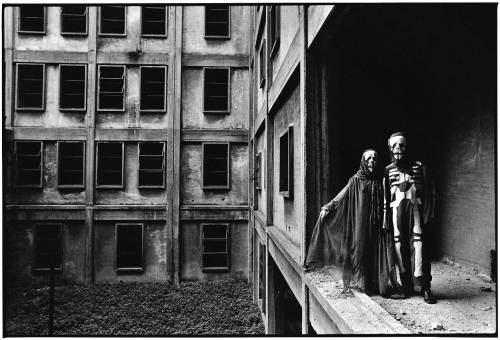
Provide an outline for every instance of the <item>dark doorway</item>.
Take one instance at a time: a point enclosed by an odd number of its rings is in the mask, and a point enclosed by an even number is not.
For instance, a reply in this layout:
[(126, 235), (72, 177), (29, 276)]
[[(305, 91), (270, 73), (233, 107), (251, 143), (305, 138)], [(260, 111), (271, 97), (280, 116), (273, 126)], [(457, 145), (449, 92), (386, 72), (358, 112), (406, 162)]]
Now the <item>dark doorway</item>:
[[(321, 181), (320, 189), (315, 189), (316, 207), (309, 210), (313, 215), (343, 187), (358, 168), (362, 152), (368, 148), (374, 148), (379, 152), (381, 168), (389, 164), (390, 158), (387, 146), (387, 138), (392, 132), (403, 131), (407, 132), (410, 157), (424, 162), (434, 174), (438, 196), (437, 209), (440, 213), (436, 220), (440, 227), (433, 230), (435, 258), (443, 252), (479, 263), (487, 263), (489, 248), (494, 247), (494, 220), (494, 182), (496, 126), (496, 4), (342, 4), (337, 6), (311, 47), (308, 56), (309, 112), (315, 112), (317, 127), (323, 126), (321, 133), (315, 133), (316, 160), (316, 181)], [(489, 243), (481, 254), (475, 250), (477, 241), (471, 238), (468, 250), (464, 250), (459, 234), (465, 234), (468, 227), (462, 220), (468, 220), (467, 225), (480, 223), (482, 244)], [(485, 208), (481, 212), (468, 209), (468, 215), (458, 218), (455, 213), (460, 206), (471, 206), (471, 197), (474, 204)]]

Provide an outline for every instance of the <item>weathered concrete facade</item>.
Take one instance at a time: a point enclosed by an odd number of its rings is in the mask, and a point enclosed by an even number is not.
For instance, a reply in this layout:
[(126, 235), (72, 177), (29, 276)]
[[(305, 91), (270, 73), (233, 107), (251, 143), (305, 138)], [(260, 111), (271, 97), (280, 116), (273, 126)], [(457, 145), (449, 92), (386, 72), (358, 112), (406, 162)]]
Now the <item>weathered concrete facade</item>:
[[(157, 6), (156, 10), (164, 11), (165, 31), (152, 36), (143, 32), (145, 19), (143, 6), (124, 6), (124, 31), (118, 34), (104, 34), (102, 6), (85, 7), (86, 31), (81, 34), (67, 34), (62, 31), (63, 6), (47, 6), (44, 11), (44, 32), (20, 32), (20, 7), (4, 8), (4, 40), (5, 66), (4, 109), (5, 133), (4, 222), (6, 258), (6, 282), (13, 283), (46, 279), (46, 271), (36, 269), (34, 263), (36, 248), (35, 226), (49, 223), (61, 225), (62, 262), (57, 278), (68, 282), (137, 281), (177, 281), (181, 279), (215, 279), (230, 275), (245, 278), (248, 274), (248, 149), (249, 75), (248, 71), (250, 8), (243, 6), (228, 6), (229, 36), (221, 40), (205, 36), (205, 6)], [(229, 189), (213, 190), (202, 186), (203, 144), (226, 142), (229, 146)], [(16, 160), (15, 145), (23, 141), (43, 142), (41, 186), (34, 188), (19, 188), (15, 183)], [(17, 66), (24, 63), (44, 65), (43, 108), (34, 110), (17, 108)], [(58, 144), (72, 141), (84, 141), (84, 184), (76, 188), (64, 188), (58, 185)], [(204, 271), (202, 261), (202, 224), (219, 223), (227, 225), (228, 269)], [(203, 107), (204, 95), (204, 70), (207, 66), (229, 69), (229, 108), (226, 113), (205, 113)], [(97, 147), (110, 142), (123, 143), (123, 158), (122, 185), (116, 188), (96, 187), (99, 163)], [(85, 65), (85, 109), (61, 110), (60, 65)], [(117, 270), (118, 227), (130, 225), (140, 227), (142, 238), (140, 245), (143, 264), (141, 270)], [(140, 148), (142, 143), (163, 142), (163, 184), (153, 188), (141, 187)], [(123, 110), (100, 108), (101, 67), (123, 66)], [(164, 108), (148, 111), (141, 108), (143, 67), (160, 67), (165, 70)]]
[[(258, 6), (253, 9), (252, 21), (251, 86), (250, 160), (253, 164), (250, 223), (254, 228), (252, 243), (254, 293), (261, 309), (268, 334), (359, 333), (408, 333), (406, 329), (386, 315), (363, 294), (357, 296), (346, 305), (332, 298), (332, 288), (323, 282), (333, 279), (306, 274), (302, 268), (310, 236), (321, 206), (331, 200), (358, 168), (363, 149), (375, 147), (379, 152), (384, 167), (389, 161), (387, 138), (392, 132), (404, 130), (411, 136), (409, 140), (412, 155), (426, 163), (433, 171), (437, 193), (436, 218), (427, 236), (435, 257), (450, 256), (474, 266), (484, 273), (490, 274), (490, 250), (495, 250), (495, 140), (496, 132), (495, 89), (495, 7), (375, 5), (308, 5)], [(293, 180), (287, 192), (282, 189), (282, 156), (294, 158), (288, 174)], [(287, 156), (282, 146), (282, 137), (293, 126), (293, 140), (289, 142)]]

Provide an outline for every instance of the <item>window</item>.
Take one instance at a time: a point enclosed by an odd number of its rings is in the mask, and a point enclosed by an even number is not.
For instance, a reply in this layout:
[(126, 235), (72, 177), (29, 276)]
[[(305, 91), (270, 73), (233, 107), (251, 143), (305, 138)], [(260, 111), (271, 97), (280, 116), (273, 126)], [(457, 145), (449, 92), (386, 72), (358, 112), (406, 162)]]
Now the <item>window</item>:
[(44, 110), (44, 95), (45, 65), (41, 64), (17, 64), (17, 94), (16, 109), (21, 110)]
[(139, 142), (139, 188), (161, 188), (165, 186), (165, 143), (161, 142)]
[(218, 144), (203, 143), (203, 189), (229, 189), (229, 143), (216, 143)]
[(17, 141), (15, 144), (15, 182), (16, 186), (25, 187), (42, 187), (43, 146), (43, 142), (31, 141)]
[(261, 189), (262, 181), (262, 154), (260, 153), (258, 153), (255, 160), (255, 173), (254, 175), (255, 187), (258, 191), (259, 190)]
[(18, 33), (41, 34), (45, 34), (45, 22), (46, 12), (45, 6), (35, 5), (25, 5), (19, 7), (19, 20)]
[(228, 248), (229, 244), (228, 239), (228, 224), (202, 224), (202, 266), (203, 270), (229, 270), (229, 253)]
[(84, 178), (85, 158), (84, 154), (85, 150), (84, 142), (58, 142), (58, 187), (79, 188), (84, 188)]
[(205, 38), (230, 38), (230, 9), (228, 5), (212, 5), (208, 6), (205, 6)]
[(280, 10), (279, 12), (280, 6), (278, 5), (271, 5), (270, 8), (270, 44), (271, 48), (270, 55), (271, 58), (276, 54), (279, 48), (280, 24)]
[(266, 285), (265, 273), (266, 273), (265, 269), (266, 257), (266, 249), (265, 245), (259, 242), (259, 263), (258, 272), (259, 277), (258, 288), (259, 288), (258, 295), (258, 299), (261, 300), (261, 306), (263, 313), (266, 313), (265, 292), (266, 293), (265, 289)]
[(100, 6), (100, 18), (99, 35), (126, 35), (126, 6)]
[(279, 188), (280, 194), (284, 196), (284, 197), (293, 198), (293, 126), (289, 126), (286, 132), (282, 134), (279, 140), (280, 153), (279, 170)]
[(229, 113), (229, 95), (230, 91), (229, 80), (229, 68), (204, 68), (204, 112), (221, 113)]
[(60, 79), (60, 92), (59, 105), (61, 110), (79, 110), (83, 111), (86, 110), (86, 77), (87, 79), (86, 65), (59, 65)]
[(167, 36), (167, 21), (166, 16), (167, 12), (165, 6), (142, 6), (142, 35), (151, 36)]
[(141, 87), (140, 106), (140, 110), (143, 111), (166, 112), (166, 78), (167, 70), (165, 66), (159, 67), (142, 66), (140, 67)]
[(125, 86), (125, 66), (99, 66), (98, 99), (98, 110), (107, 110), (124, 111)]
[(116, 224), (116, 271), (143, 271), (143, 224)]
[(97, 145), (97, 187), (119, 188), (123, 187), (123, 164), (124, 144), (121, 142), (99, 142)]
[(87, 6), (61, 6), (61, 34), (66, 35), (87, 35)]
[(35, 225), (34, 238), (34, 266), (35, 270), (49, 270), (52, 266), (56, 269), (61, 269), (62, 259), (62, 224), (39, 224)]
[(261, 45), (259, 53), (259, 87), (262, 88), (264, 87), (266, 79), (266, 68), (265, 47), (266, 43), (265, 39), (264, 39)]

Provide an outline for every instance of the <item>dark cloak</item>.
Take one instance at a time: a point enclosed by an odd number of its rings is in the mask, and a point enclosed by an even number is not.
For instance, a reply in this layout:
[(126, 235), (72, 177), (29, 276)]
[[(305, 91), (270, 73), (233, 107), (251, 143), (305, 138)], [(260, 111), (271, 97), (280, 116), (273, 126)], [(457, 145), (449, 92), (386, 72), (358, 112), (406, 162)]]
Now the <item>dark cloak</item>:
[(396, 279), (396, 265), (391, 233), (382, 228), (383, 189), (380, 180), (375, 178), (368, 170), (363, 156), (360, 169), (356, 174), (349, 179), (348, 183), (333, 200), (324, 207), (329, 212), (323, 217), (319, 218), (313, 231), (305, 264), (306, 269), (333, 265), (342, 271), (343, 280), (347, 281), (363, 290), (385, 295), (390, 293), (391, 287), (398, 287)]

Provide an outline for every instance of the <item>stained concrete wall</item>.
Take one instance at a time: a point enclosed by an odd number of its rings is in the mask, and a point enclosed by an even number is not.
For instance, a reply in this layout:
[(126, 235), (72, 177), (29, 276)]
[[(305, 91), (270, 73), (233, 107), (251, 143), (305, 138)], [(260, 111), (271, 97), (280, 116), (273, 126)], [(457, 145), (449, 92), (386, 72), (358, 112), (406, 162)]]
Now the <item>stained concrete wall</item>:
[(248, 69), (238, 68), (230, 68), (230, 110), (229, 114), (203, 114), (203, 68), (197, 68), (184, 68), (182, 75), (182, 128), (191, 129), (248, 129), (248, 121), (249, 93), (248, 89), (249, 75)]
[[(88, 50), (88, 36), (63, 36), (60, 34), (61, 20), (61, 8), (58, 6), (48, 6), (46, 9), (46, 18), (45, 35), (28, 35), (14, 34), (14, 46), (19, 50), (38, 50), (61, 51), (77, 51), (84, 52)], [(14, 21), (15, 25), (15, 30), (17, 33), (18, 26), (17, 13)], [(16, 7), (14, 12), (18, 13), (18, 7)]]
[(167, 238), (167, 234), (164, 221), (140, 221), (144, 226), (144, 232), (143, 237), (144, 241), (143, 246), (144, 272), (135, 274), (120, 274), (115, 271), (116, 265), (116, 243), (115, 234), (116, 222), (97, 222), (95, 225), (95, 272), (96, 282), (119, 281), (163, 281), (168, 280), (167, 265), (168, 258), (166, 244)]
[(280, 11), (280, 19), (279, 49), (270, 62), (272, 65), (272, 74), (273, 82), (284, 60), (295, 37), (298, 32), (300, 25), (300, 11), (299, 13), (300, 6), (297, 5), (291, 6), (279, 5)]
[[(138, 145), (135, 141), (134, 143), (125, 143), (124, 158), (123, 185), (124, 183), (123, 189), (103, 189), (95, 188), (95, 204), (117, 204), (121, 205), (128, 204), (165, 204), (167, 197), (165, 188), (145, 189), (138, 189), (138, 169), (139, 165), (138, 154)], [(171, 185), (169, 182), (167, 185)]]
[(9, 204), (85, 204), (85, 191), (83, 188), (79, 189), (57, 189), (57, 146), (55, 141), (45, 141), (43, 144), (43, 165), (42, 188), (17, 188), (5, 192), (5, 202)]
[(248, 146), (245, 144), (230, 143), (230, 190), (202, 190), (202, 168), (203, 164), (202, 153), (202, 144), (198, 143), (191, 143), (181, 145), (180, 198), (181, 204), (240, 205), (248, 204)]
[[(48, 272), (34, 272), (34, 233), (36, 223), (44, 223), (53, 221), (18, 221), (16, 222), (10, 222), (4, 225), (4, 242), (5, 252), (4, 263), (10, 264), (4, 267), (5, 271), (5, 282), (12, 285), (25, 284), (28, 282), (47, 282), (48, 278)], [(71, 283), (82, 282), (84, 275), (84, 246), (81, 241), (84, 237), (84, 225), (83, 221), (64, 221), (62, 230), (63, 246), (63, 256), (62, 271), (56, 274), (56, 280)]]
[(205, 6), (185, 6), (183, 9), (183, 53), (189, 53), (212, 54), (224, 55), (249, 54), (250, 36), (247, 32), (250, 26), (250, 6), (230, 6), (230, 39), (225, 40), (217, 39), (204, 39), (205, 10)]
[[(273, 133), (274, 141), (274, 163), (273, 167), (274, 171), (273, 188), (273, 223), (295, 246), (300, 246), (301, 240), (301, 228), (303, 228), (303, 213), (304, 195), (303, 190), (304, 180), (300, 165), (303, 164), (303, 145), (301, 140), (302, 130), (300, 115), (300, 105), (299, 86), (297, 84), (283, 103), (277, 110), (274, 116), (274, 129)], [(293, 189), (293, 199), (287, 198), (279, 194), (279, 179), (280, 167), (279, 138), (291, 124), (293, 127), (293, 138), (294, 142), (293, 151)]]
[(217, 280), (230, 276), (236, 278), (247, 278), (248, 274), (248, 261), (247, 257), (248, 251), (248, 223), (229, 223), (230, 247), (229, 259), (230, 263), (230, 268), (228, 272), (202, 272), (202, 253), (201, 230), (201, 224), (194, 222), (183, 222), (180, 226), (180, 278), (183, 280)]

